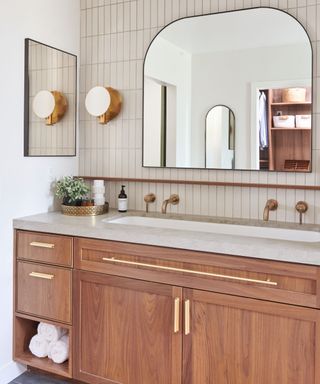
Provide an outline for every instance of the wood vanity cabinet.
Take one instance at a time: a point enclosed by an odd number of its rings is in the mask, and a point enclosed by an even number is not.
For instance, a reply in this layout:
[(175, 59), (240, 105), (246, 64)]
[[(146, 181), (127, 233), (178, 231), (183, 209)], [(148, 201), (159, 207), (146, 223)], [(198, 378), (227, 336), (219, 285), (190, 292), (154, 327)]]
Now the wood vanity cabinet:
[[(319, 283), (317, 267), (171, 249), (88, 239), (75, 239), (75, 267), (80, 270), (75, 273), (74, 290), (77, 294), (75, 302), (76, 363), (74, 373), (76, 378), (91, 383), (156, 384), (223, 384), (320, 384), (319, 358), (320, 334), (320, 320), (318, 295)], [(210, 271), (208, 275), (189, 274), (188, 270)], [(225, 289), (230, 294), (216, 293)], [(303, 298), (307, 304), (310, 308), (302, 306)], [(294, 300), (300, 305), (291, 305)]]
[[(75, 287), (76, 295), (75, 302), (78, 309), (75, 315), (75, 324), (77, 337), (75, 346), (78, 357), (75, 362), (75, 374), (77, 379), (86, 381), (94, 384), (113, 383), (128, 383), (144, 384), (151, 383), (164, 384), (168, 383), (175, 384), (181, 383), (181, 337), (179, 331), (180, 323), (175, 333), (173, 321), (174, 316), (172, 302), (177, 298), (181, 298), (181, 288), (160, 284), (113, 276), (101, 275), (94, 273), (77, 271), (75, 275)], [(179, 322), (179, 312), (176, 318)]]
[[(72, 274), (72, 285), (70, 301), (72, 306), (71, 316), (67, 307), (61, 312), (54, 310), (48, 315), (48, 308), (41, 299), (37, 307), (23, 292), (29, 290), (26, 278), (16, 273), (15, 360), (52, 372), (93, 384), (320, 384), (320, 276), (319, 267), (249, 258), (84, 238), (57, 237), (64, 241), (72, 241), (73, 258), (63, 257), (61, 252), (56, 258), (44, 248), (44, 262), (36, 252), (22, 253), (17, 243), (17, 271), (20, 262), (28, 277), (30, 264), (34, 267), (63, 269)], [(31, 356), (27, 349), (28, 342), (33, 334), (36, 320), (41, 320), (42, 316), (47, 321), (66, 326), (72, 335), (72, 355), (65, 367), (58, 367)], [(68, 283), (62, 279), (61, 283), (68, 293)], [(20, 235), (26, 236), (25, 231), (18, 231), (18, 244)], [(23, 299), (19, 308), (19, 294)], [(28, 237), (27, 244), (34, 241)], [(31, 237), (39, 234), (28, 233)], [(61, 287), (55, 290), (62, 293)]]
[(200, 383), (213, 384), (218, 383), (235, 384), (286, 384), (319, 383), (319, 351), (320, 319), (318, 310), (291, 306), (202, 291), (185, 289), (184, 294), (185, 299), (190, 300), (190, 333), (183, 336), (183, 384), (196, 384)]
[(30, 340), (37, 332), (37, 327), (40, 321), (63, 327), (68, 330), (71, 348), (73, 339), (72, 314), (72, 277), (73, 255), (73, 237), (18, 230), (15, 234), (14, 291), (14, 321), (13, 354), (14, 360), (32, 367), (47, 371), (58, 375), (70, 378), (72, 377), (72, 349), (68, 361), (62, 364), (56, 364), (47, 358), (38, 358), (32, 355), (29, 349)]

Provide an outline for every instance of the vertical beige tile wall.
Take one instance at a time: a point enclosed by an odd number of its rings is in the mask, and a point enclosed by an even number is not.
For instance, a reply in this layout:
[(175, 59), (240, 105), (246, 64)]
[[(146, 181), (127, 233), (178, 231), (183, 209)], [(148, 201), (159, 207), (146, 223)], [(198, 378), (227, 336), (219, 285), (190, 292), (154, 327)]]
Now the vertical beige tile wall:
[[(320, 185), (320, 0), (130, 0), (81, 0), (81, 48), (80, 99), (80, 174), (88, 176), (108, 176), (138, 178), (178, 179), (238, 182)], [(186, 170), (142, 168), (142, 79), (144, 54), (151, 40), (162, 27), (180, 17), (247, 8), (258, 6), (269, 6), (284, 10), (298, 19), (306, 28), (312, 41), (314, 57), (314, 77), (313, 170), (312, 174), (275, 173), (248, 171)], [(264, 205), (268, 198), (276, 198), (279, 202), (278, 212), (271, 212), (271, 218), (280, 221), (292, 222), (297, 221), (297, 215), (294, 209), (295, 203), (299, 200), (306, 200), (309, 204), (309, 210), (304, 220), (309, 223), (320, 223), (320, 192), (296, 190), (243, 188), (166, 184), (128, 183), (129, 209), (143, 209), (143, 195), (148, 192), (156, 192), (158, 202), (151, 208), (159, 211), (162, 200), (172, 193), (179, 193), (181, 200), (180, 205), (171, 208), (174, 212), (193, 214), (215, 215), (228, 217), (261, 218)], [(86, 113), (84, 106), (85, 93), (94, 85), (111, 86), (120, 90), (124, 98), (123, 111), (117, 119), (105, 126), (101, 126)], [(118, 183), (108, 183), (108, 199), (112, 207), (116, 207), (116, 197), (120, 187)]]

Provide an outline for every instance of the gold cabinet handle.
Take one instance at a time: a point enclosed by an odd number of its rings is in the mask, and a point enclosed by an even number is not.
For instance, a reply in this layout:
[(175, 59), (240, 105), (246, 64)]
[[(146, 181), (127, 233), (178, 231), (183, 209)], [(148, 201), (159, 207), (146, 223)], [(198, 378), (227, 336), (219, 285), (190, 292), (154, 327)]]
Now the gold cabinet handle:
[(174, 333), (178, 333), (179, 331), (179, 327), (180, 321), (179, 317), (180, 307), (180, 300), (178, 297), (174, 299)]
[(54, 276), (53, 274), (49, 274), (36, 272), (33, 272), (29, 273), (29, 276), (43, 279), (51, 280), (55, 277)]
[(48, 243), (36, 242), (32, 242), (31, 241), (30, 246), (36, 247), (45, 248), (53, 249), (55, 246), (55, 244)]
[(185, 335), (189, 335), (190, 333), (190, 300), (186, 299), (184, 303), (184, 333)]
[(155, 265), (147, 263), (136, 262), (132, 261), (122, 260), (111, 257), (113, 258), (102, 258), (103, 261), (114, 262), (114, 263), (131, 265), (147, 267), (163, 270), (179, 272), (188, 273), (196, 275), (205, 276), (215, 277), (227, 279), (237, 281), (249, 282), (253, 283), (266, 285), (277, 286), (278, 283), (269, 279), (267, 280), (252, 279), (248, 278), (234, 276), (228, 275), (219, 274), (207, 272), (197, 271), (187, 269), (171, 267), (167, 266)]

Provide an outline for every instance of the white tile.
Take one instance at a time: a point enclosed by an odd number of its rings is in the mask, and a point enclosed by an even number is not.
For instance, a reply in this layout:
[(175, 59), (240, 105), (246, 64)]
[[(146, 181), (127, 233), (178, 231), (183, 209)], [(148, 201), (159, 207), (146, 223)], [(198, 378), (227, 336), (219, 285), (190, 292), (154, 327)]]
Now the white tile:
[(123, 31), (129, 31), (130, 29), (130, 19), (131, 15), (130, 2), (125, 2), (123, 5)]
[(92, 11), (92, 35), (96, 36), (98, 33), (98, 26), (99, 22), (98, 13), (98, 8), (93, 8)]
[(86, 16), (86, 36), (92, 36), (92, 9), (87, 9)]
[(137, 26), (137, 1), (134, 1), (134, 0), (129, 3), (130, 5), (130, 29), (132, 30), (136, 30)]
[(107, 34), (111, 33), (111, 7), (112, 6), (108, 5), (104, 7), (104, 30), (105, 34)]
[(119, 3), (118, 5), (117, 3), (117, 32), (123, 32), (124, 28), (124, 7), (123, 3)]
[(104, 13), (104, 9), (103, 7), (99, 7), (98, 10), (98, 33), (99, 35), (103, 35), (105, 32), (105, 22)]

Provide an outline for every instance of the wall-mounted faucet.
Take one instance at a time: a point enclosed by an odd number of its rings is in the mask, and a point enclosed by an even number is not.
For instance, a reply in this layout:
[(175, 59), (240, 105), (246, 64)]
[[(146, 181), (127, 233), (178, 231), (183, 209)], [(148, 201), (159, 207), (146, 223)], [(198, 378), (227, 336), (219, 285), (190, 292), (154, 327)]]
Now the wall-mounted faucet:
[(146, 204), (146, 211), (148, 214), (149, 208), (149, 204), (154, 202), (156, 199), (156, 195), (154, 193), (150, 193), (144, 196), (144, 200)]
[(306, 212), (308, 209), (308, 204), (306, 202), (302, 201), (298, 201), (296, 204), (295, 209), (298, 211), (299, 215), (299, 224), (302, 224), (302, 214)]
[(264, 221), (268, 221), (269, 219), (269, 212), (272, 211), (276, 210), (278, 208), (278, 204), (277, 200), (273, 199), (268, 199), (270, 200), (267, 200), (263, 213), (263, 219)]
[(162, 204), (161, 211), (164, 214), (166, 214), (167, 206), (168, 204), (177, 205), (179, 202), (179, 195), (175, 194), (172, 194), (168, 199), (164, 200)]

